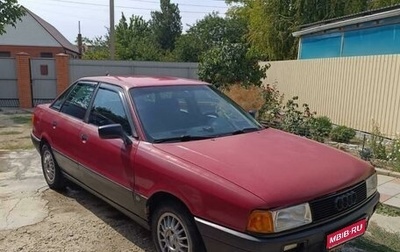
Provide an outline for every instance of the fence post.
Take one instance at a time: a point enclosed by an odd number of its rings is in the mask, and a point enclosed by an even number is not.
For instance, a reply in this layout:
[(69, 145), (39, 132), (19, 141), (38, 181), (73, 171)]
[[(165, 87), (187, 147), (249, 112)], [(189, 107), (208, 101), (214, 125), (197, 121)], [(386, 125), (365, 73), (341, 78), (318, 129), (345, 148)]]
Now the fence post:
[(17, 81), (19, 104), (20, 108), (32, 108), (32, 91), (31, 83), (30, 60), (30, 55), (26, 53), (22, 52), (16, 54)]
[(56, 69), (57, 89), (57, 95), (58, 95), (69, 86), (69, 57), (67, 54), (59, 53), (61, 54), (57, 54), (55, 58), (56, 62)]

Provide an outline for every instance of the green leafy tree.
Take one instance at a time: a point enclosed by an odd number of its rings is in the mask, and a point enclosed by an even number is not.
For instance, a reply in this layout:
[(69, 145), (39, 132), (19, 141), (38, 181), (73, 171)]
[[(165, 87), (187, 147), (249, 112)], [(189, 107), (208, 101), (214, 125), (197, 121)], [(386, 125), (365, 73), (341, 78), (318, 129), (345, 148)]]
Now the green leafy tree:
[(198, 72), (200, 79), (211, 83), (218, 88), (223, 88), (228, 87), (233, 84), (240, 84), (244, 86), (256, 85), (260, 87), (262, 78), (266, 78), (266, 73), (267, 67), (260, 67), (256, 55), (252, 55), (245, 44), (239, 43), (234, 44), (226, 43), (221, 43), (221, 44), (213, 47), (202, 55), (199, 65), (199, 72)]
[(82, 38), (83, 43), (84, 47), (84, 51), (82, 57), (82, 59), (91, 60), (105, 60), (110, 58), (108, 36), (99, 36), (92, 39), (90, 39), (86, 37)]
[(115, 30), (116, 38), (116, 53), (119, 59), (126, 60), (159, 60), (160, 56), (160, 53), (153, 40), (151, 35), (151, 31), (149, 22), (145, 21), (141, 16), (132, 15), (128, 21), (123, 13), (122, 16)]
[(161, 11), (155, 11), (151, 12), (151, 19), (150, 23), (153, 34), (156, 42), (161, 49), (166, 50), (172, 51), (174, 48), (175, 42), (182, 32), (182, 26), (180, 12), (177, 4), (171, 4), (169, 0), (160, 0)]
[(0, 2), (0, 35), (4, 33), (5, 33), (5, 25), (9, 24), (14, 26), (14, 28), (16, 23), (25, 13), (25, 11), (22, 6), (18, 4), (17, 0), (3, 0), (1, 1)]
[(225, 18), (219, 17), (217, 13), (211, 13), (195, 23), (190, 29), (177, 40), (174, 53), (177, 59), (181, 61), (186, 61), (199, 62), (201, 54), (207, 51), (213, 47), (225, 43), (240, 43), (244, 42), (244, 36), (246, 33), (246, 23), (239, 19), (229, 17)]
[(238, 16), (247, 21), (248, 30), (247, 39), (251, 46), (253, 51), (260, 53), (264, 59), (272, 60), (293, 59), (297, 57), (297, 38), (292, 37), (292, 33), (299, 30), (301, 25), (307, 24), (364, 11), (370, 8), (382, 7), (400, 2), (400, 0), (317, 0), (311, 1), (307, 0), (228, 0), (227, 3), (240, 3), (233, 6), (228, 13), (232, 16)]

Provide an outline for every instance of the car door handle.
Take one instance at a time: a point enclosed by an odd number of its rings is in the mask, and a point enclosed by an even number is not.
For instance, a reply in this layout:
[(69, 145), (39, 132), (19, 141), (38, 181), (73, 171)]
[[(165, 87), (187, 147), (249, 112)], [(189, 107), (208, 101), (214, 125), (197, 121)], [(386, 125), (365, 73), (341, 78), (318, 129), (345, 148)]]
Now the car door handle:
[(56, 129), (57, 125), (57, 121), (53, 121), (52, 124), (52, 128), (55, 129)]
[(86, 143), (87, 139), (88, 141), (88, 136), (85, 134), (81, 134), (81, 139), (83, 143)]

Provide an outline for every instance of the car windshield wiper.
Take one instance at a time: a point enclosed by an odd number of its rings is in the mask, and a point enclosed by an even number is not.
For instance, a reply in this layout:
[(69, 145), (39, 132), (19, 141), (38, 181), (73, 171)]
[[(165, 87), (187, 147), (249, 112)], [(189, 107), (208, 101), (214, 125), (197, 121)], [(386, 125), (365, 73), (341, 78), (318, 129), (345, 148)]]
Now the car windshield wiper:
[(154, 143), (172, 142), (176, 141), (178, 142), (182, 142), (196, 140), (200, 140), (214, 138), (214, 136), (198, 136), (186, 135), (182, 135), (182, 136), (166, 138), (156, 139), (154, 139)]
[(233, 132), (232, 131), (232, 135), (236, 135), (245, 133), (257, 131), (261, 129), (262, 128), (252, 127), (247, 127), (249, 128), (245, 128), (238, 130), (237, 130)]

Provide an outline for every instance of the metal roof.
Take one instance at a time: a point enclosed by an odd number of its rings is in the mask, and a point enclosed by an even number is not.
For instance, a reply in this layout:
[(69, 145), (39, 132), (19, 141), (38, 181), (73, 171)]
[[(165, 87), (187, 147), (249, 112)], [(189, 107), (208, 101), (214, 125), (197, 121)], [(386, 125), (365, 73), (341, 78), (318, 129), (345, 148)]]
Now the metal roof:
[(326, 30), (357, 24), (365, 22), (378, 20), (391, 17), (400, 16), (400, 4), (391, 6), (377, 9), (369, 10), (349, 15), (330, 19), (308, 24), (300, 26), (301, 30), (296, 32), (292, 33), (293, 36), (297, 37)]
[(69, 42), (56, 28), (25, 7), (23, 7), (26, 11), (27, 14), (31, 15), (33, 19), (35, 19), (38, 23), (40, 25), (60, 44), (63, 48), (69, 51), (80, 54), (79, 53), (79, 51), (78, 47)]

